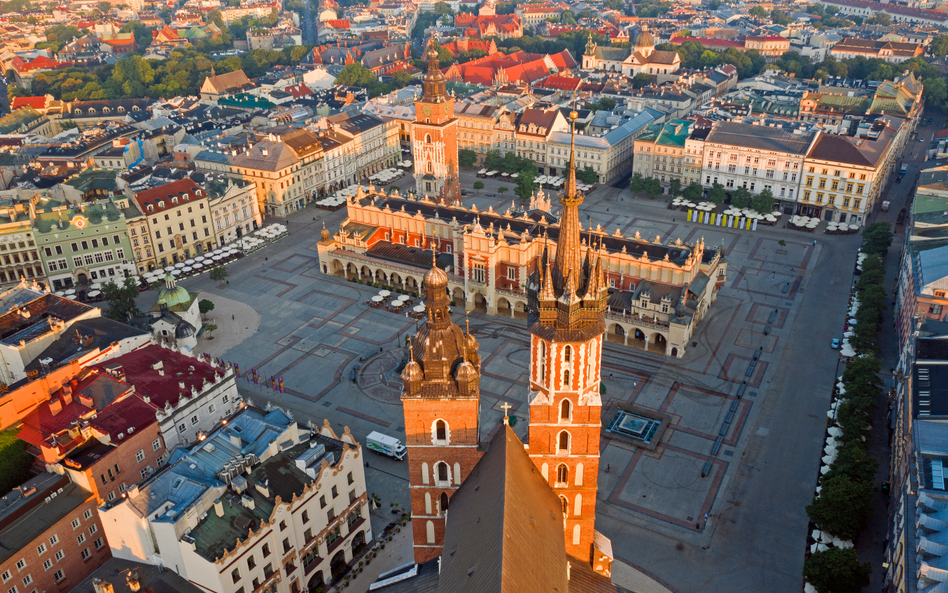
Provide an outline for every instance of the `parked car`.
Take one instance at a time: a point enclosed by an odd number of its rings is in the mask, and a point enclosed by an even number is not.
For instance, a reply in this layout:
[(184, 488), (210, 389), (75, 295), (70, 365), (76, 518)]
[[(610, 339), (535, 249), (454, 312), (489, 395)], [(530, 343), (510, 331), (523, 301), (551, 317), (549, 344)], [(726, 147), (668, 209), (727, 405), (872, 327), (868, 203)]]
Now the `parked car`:
[(834, 338), (831, 343), (831, 348), (837, 351), (840, 347), (841, 343), (839, 338)]

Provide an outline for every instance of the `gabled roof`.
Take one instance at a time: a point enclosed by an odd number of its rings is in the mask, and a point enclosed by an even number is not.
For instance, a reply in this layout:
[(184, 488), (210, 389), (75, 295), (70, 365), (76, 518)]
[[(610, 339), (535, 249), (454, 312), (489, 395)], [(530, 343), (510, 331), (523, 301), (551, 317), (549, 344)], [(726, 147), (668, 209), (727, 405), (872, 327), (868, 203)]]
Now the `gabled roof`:
[(139, 192), (134, 195), (141, 211), (145, 214), (150, 214), (174, 208), (194, 200), (198, 200), (206, 196), (205, 192), (190, 178), (185, 178)]

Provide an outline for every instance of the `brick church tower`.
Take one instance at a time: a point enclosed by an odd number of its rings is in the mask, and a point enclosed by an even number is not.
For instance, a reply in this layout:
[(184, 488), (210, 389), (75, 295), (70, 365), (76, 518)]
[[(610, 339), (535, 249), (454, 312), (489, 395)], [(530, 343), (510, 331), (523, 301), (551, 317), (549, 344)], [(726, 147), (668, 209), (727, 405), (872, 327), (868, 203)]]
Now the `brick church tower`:
[(431, 49), (428, 53), (428, 69), (423, 80), (423, 95), (415, 104), (416, 120), (412, 127), (412, 146), (414, 161), (414, 173), (417, 194), (429, 196), (447, 204), (460, 203), (460, 188), (458, 170), (457, 120), (454, 114), (455, 98), (447, 94), (445, 77), (440, 70), (437, 51)]
[(546, 252), (532, 278), (529, 291), (531, 347), (529, 454), (560, 499), (565, 517), (566, 550), (570, 555), (588, 562), (593, 561), (593, 550), (601, 420), (600, 376), (601, 352), (605, 329), (604, 314), (609, 290), (603, 272), (603, 257), (594, 245), (582, 246), (578, 207), (584, 199), (577, 191), (574, 159), (575, 123), (578, 113), (569, 114), (574, 124), (568, 176), (564, 194), (560, 199), (562, 207), (555, 258)]
[(469, 333), (465, 334), (450, 318), (450, 298), (447, 292), (448, 278), (444, 271), (434, 265), (424, 278), (427, 320), (413, 338), (410, 349), (410, 361), (402, 371), (403, 389), (402, 398), (408, 459), (415, 562), (420, 563), (439, 557), (443, 546), (446, 513), (452, 496), (480, 458), (478, 421), (480, 365), (477, 340)]

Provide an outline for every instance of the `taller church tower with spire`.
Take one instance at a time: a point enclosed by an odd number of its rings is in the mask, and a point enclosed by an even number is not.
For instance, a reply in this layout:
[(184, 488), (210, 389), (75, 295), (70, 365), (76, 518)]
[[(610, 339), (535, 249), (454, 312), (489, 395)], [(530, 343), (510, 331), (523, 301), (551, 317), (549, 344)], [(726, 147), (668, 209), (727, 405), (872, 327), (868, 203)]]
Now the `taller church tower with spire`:
[(601, 420), (600, 376), (601, 354), (605, 330), (604, 313), (608, 296), (608, 287), (604, 275), (604, 254), (592, 244), (582, 245), (578, 208), (584, 197), (577, 192), (575, 168), (575, 121), (578, 115), (574, 110), (570, 115), (573, 126), (569, 170), (564, 194), (560, 198), (562, 206), (555, 255), (546, 250), (528, 290), (530, 315), (528, 322), (531, 337), (529, 455), (561, 500), (565, 521), (566, 550), (570, 555), (587, 562), (593, 560), (593, 550)]
[(444, 540), (446, 514), (452, 497), (480, 458), (479, 441), (479, 384), (481, 363), (476, 338), (463, 331), (451, 319), (447, 274), (434, 263), (423, 279), (426, 296), (426, 321), (413, 338), (410, 347), (410, 359), (402, 372), (403, 388), (402, 398), (408, 460), (415, 562), (422, 563), (440, 556)]
[(414, 174), (417, 194), (428, 196), (446, 204), (460, 203), (461, 198), (458, 170), (457, 120), (454, 114), (455, 98), (447, 94), (446, 79), (440, 69), (437, 51), (431, 48), (428, 52), (428, 68), (423, 80), (423, 95), (415, 104), (416, 120), (412, 127), (412, 148), (414, 160)]

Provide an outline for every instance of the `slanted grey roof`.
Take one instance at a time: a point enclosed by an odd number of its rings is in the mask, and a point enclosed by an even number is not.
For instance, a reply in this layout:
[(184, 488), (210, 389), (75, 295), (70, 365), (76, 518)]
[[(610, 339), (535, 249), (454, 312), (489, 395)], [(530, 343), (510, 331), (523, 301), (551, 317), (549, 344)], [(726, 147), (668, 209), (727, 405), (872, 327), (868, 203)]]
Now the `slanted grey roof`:
[(801, 134), (795, 134), (782, 128), (730, 122), (717, 122), (707, 138), (706, 143), (717, 143), (761, 150), (775, 151), (801, 155), (805, 155), (815, 136), (816, 132), (808, 132)]

